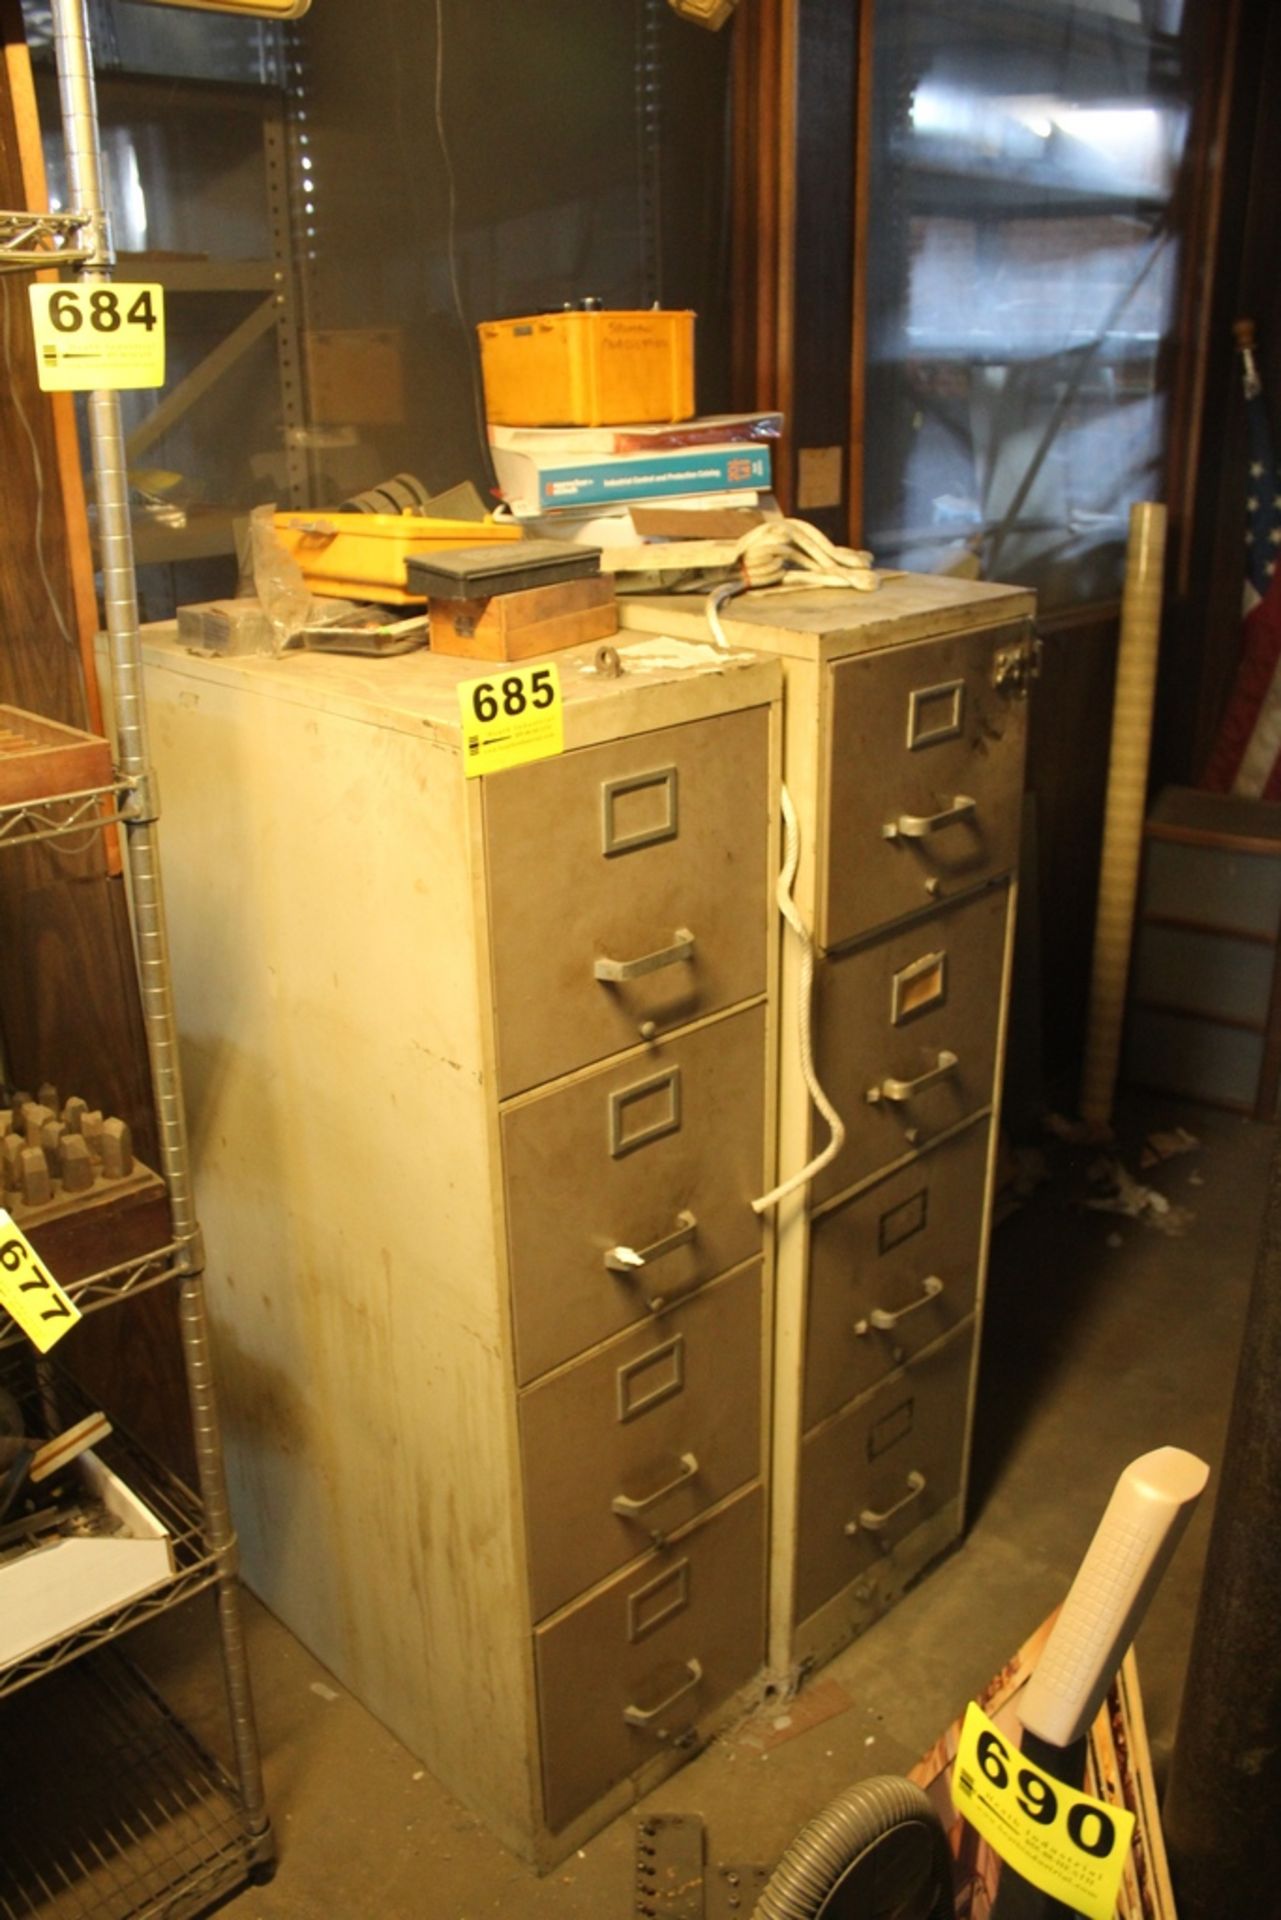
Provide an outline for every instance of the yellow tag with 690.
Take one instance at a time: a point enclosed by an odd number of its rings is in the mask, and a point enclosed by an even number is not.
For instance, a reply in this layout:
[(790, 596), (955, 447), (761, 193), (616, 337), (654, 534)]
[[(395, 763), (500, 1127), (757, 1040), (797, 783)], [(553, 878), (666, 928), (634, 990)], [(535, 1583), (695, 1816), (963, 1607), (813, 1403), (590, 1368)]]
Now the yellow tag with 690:
[(38, 1256), (6, 1210), (0, 1208), (0, 1305), (42, 1353), (47, 1353), (83, 1316)]
[(1044, 1893), (1087, 1920), (1113, 1920), (1125, 1864), (1134, 1831), (1135, 1815), (1125, 1808), (1101, 1802), (1051, 1777), (1028, 1759), (973, 1702), (968, 1708), (951, 1775), (951, 1790), (954, 1807), (986, 1839), (1003, 1862)]

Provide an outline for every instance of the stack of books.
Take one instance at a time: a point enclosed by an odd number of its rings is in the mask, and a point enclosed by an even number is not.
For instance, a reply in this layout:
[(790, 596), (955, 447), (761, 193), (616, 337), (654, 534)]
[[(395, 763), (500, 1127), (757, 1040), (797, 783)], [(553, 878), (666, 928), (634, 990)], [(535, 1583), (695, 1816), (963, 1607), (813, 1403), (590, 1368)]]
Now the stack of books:
[(755, 412), (650, 424), (585, 426), (488, 426), (490, 451), (500, 492), (511, 513), (534, 533), (604, 546), (631, 546), (644, 536), (644, 512), (659, 507), (690, 514), (691, 532), (698, 526), (693, 517), (731, 509), (774, 509), (770, 499), (772, 446), (782, 430), (781, 413)]

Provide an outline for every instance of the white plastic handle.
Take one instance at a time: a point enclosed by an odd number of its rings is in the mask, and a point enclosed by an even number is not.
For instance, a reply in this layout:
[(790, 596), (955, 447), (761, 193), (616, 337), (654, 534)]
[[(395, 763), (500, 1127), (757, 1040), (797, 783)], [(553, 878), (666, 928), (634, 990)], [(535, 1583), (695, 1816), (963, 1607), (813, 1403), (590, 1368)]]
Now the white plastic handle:
[(1210, 1468), (1195, 1455), (1175, 1447), (1163, 1447), (1134, 1460), (1122, 1473), (1019, 1705), (1019, 1717), (1027, 1730), (1055, 1747), (1069, 1747), (1092, 1723), (1207, 1481)]

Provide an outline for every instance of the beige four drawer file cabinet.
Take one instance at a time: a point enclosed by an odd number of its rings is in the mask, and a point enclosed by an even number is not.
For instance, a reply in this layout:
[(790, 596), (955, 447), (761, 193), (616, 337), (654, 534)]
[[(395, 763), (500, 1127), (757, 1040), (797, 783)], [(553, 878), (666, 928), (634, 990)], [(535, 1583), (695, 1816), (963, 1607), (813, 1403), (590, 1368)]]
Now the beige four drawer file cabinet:
[[(809, 591), (744, 595), (724, 610), (723, 627), (731, 644), (776, 653), (785, 671), (784, 777), (800, 821), (801, 857), (794, 897), (818, 948), (814, 995), (814, 1054), (819, 1079), (847, 1128), (841, 1153), (778, 1208), (771, 1664), (779, 1673), (818, 1664), (879, 1615), (960, 1530), (964, 1510), (1010, 960), (1029, 678), (1035, 665), (1031, 595), (1017, 588), (904, 575), (867, 594)], [(791, 939), (784, 951), (780, 1031), (780, 1173), (797, 1171), (829, 1137), (806, 1092), (795, 1035), (800, 950)], [(708, 635), (697, 600), (627, 602), (628, 623), (687, 637)]]
[(249, 1585), (511, 1847), (548, 1864), (670, 1770), (762, 1674), (766, 1648), (769, 1396), (772, 1299), (765, 1230), (750, 1205), (771, 1179), (780, 669), (773, 659), (684, 667), (656, 664), (653, 641), (624, 635), (619, 678), (594, 671), (594, 647), (556, 656), (565, 696), (565, 752), (475, 780), (463, 777), (456, 686), (485, 667), (422, 653), (378, 661), (296, 654), (268, 660), (194, 657), (164, 628), (143, 636), (154, 758), (165, 801), (175, 984), (225, 1399), (231, 1488)]

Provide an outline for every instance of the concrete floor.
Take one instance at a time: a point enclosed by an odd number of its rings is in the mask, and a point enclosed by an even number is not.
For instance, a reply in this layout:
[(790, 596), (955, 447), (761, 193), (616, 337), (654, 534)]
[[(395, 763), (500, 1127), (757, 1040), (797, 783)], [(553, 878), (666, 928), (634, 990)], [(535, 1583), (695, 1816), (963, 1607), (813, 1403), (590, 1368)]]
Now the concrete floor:
[[(711, 1746), (643, 1804), (649, 1809), (702, 1815), (710, 1861), (773, 1862), (804, 1821), (850, 1782), (870, 1773), (907, 1769), (1062, 1596), (1122, 1465), (1155, 1444), (1180, 1443), (1219, 1464), (1274, 1130), (1164, 1101), (1132, 1116), (1120, 1145), (1133, 1171), (1145, 1127), (1186, 1124), (1202, 1147), (1141, 1176), (1190, 1213), (1180, 1234), (1079, 1206), (1086, 1156), (1055, 1148), (1052, 1178), (998, 1228), (993, 1249), (968, 1538), (885, 1619), (815, 1678), (792, 1709), (780, 1704)], [(628, 1814), (544, 1880), (513, 1858), (260, 1607), (251, 1606), (249, 1631), (268, 1792), (281, 1850), (277, 1878), (228, 1904), (230, 1920), (477, 1920), (493, 1914), (531, 1920), (624, 1920), (632, 1912), (634, 1817)], [(1138, 1640), (1138, 1659), (1158, 1776), (1170, 1751), (1210, 1517), (1208, 1499), (1197, 1514)], [(168, 1678), (180, 1695), (188, 1690), (177, 1665)]]

